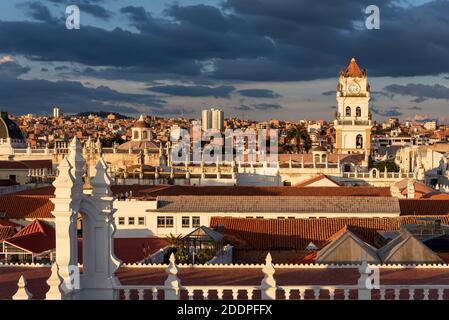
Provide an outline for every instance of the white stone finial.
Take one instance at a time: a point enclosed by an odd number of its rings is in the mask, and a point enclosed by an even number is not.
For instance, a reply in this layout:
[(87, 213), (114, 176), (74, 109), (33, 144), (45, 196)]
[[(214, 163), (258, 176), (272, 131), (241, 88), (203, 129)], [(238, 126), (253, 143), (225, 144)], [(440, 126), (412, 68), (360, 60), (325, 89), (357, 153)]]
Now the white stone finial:
[(25, 279), (22, 274), (17, 284), (18, 288), (17, 292), (14, 294), (13, 299), (14, 300), (28, 300), (32, 298), (32, 294), (30, 293), (26, 287), (27, 285), (27, 283)]
[(165, 295), (165, 299), (168, 300), (178, 300), (181, 286), (181, 284), (180, 280), (177, 275), (178, 273), (178, 269), (176, 265), (176, 261), (174, 253), (173, 252), (170, 256), (169, 260), (169, 264), (166, 270), (166, 272), (168, 276), (165, 282), (164, 283)]
[(112, 181), (107, 171), (108, 166), (102, 157), (97, 163), (96, 168), (96, 174), (92, 181), (92, 185), (93, 189), (92, 195), (101, 197), (104, 196), (112, 196), (112, 192), (110, 188)]
[(70, 163), (66, 157), (61, 162), (58, 167), (58, 175), (52, 185), (56, 188), (55, 193), (56, 197), (63, 196), (71, 196), (72, 189), (75, 185), (75, 178), (71, 171), (73, 167)]
[(61, 283), (62, 284), (63, 280), (59, 275), (59, 268), (56, 262), (55, 261), (52, 265), (51, 270), (51, 274), (46, 283), (50, 288), (48, 292), (46, 294), (46, 300), (61, 300), (62, 298), (62, 294), (60, 288)]
[(272, 300), (276, 299), (276, 280), (274, 279), (275, 269), (272, 264), (272, 258), (270, 253), (268, 253), (265, 261), (265, 265), (263, 269), (262, 270), (264, 277), (261, 283), (261, 287), (262, 297), (263, 300)]

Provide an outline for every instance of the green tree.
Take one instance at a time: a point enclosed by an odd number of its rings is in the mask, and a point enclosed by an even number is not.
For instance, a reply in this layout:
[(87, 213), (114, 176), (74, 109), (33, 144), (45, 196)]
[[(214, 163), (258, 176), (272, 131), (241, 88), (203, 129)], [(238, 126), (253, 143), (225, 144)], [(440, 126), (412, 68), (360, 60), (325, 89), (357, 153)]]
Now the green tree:
[(286, 153), (289, 154), (294, 152), (295, 148), (295, 146), (289, 143), (284, 143), (281, 147), (282, 153)]
[(384, 160), (386, 161), (381, 161), (375, 164), (374, 167), (375, 168), (382, 172), (384, 172), (386, 167), (388, 172), (399, 172), (399, 167), (394, 161), (388, 160)]
[(287, 133), (287, 139), (289, 142), (294, 141), (296, 148), (296, 152), (298, 153), (302, 153), (305, 151), (306, 153), (311, 149), (312, 143), (311, 139), (308, 133), (306, 128), (301, 124), (300, 124), (290, 128)]
[(182, 243), (182, 235), (177, 235), (177, 236), (170, 233), (169, 235), (165, 237), (165, 239), (171, 247), (179, 247)]
[(120, 137), (101, 137), (100, 140), (101, 143), (103, 148), (110, 148), (112, 147), (114, 143), (117, 143), (119, 145), (124, 143), (126, 141)]

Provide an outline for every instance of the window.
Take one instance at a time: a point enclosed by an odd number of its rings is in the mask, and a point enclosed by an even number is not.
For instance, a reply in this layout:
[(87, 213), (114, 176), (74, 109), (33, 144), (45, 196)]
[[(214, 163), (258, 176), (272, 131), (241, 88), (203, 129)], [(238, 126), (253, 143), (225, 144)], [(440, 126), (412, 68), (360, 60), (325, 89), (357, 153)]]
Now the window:
[(320, 155), (319, 154), (315, 154), (314, 157), (315, 163), (319, 163), (320, 161)]
[(253, 217), (251, 216), (247, 216), (246, 219), (253, 219)]
[(193, 228), (197, 228), (200, 227), (200, 217), (192, 217), (192, 226)]
[(256, 217), (256, 219), (263, 219), (265, 218), (261, 216), (257, 216), (259, 217)]
[(280, 219), (281, 220), (286, 218), (284, 217), (279, 217), (276, 219)]
[(190, 217), (186, 216), (183, 216), (182, 219), (182, 228), (190, 228)]
[(143, 140), (149, 139), (148, 138), (148, 132), (147, 131), (143, 131)]
[(346, 107), (345, 112), (346, 117), (347, 116), (351, 116), (351, 109), (348, 105), (348, 107)]
[(322, 162), (326, 162), (326, 155), (324, 154), (321, 155), (321, 160)]
[(160, 228), (164, 228), (166, 225), (165, 221), (165, 217), (157, 217), (157, 227)]
[(134, 133), (134, 138), (135, 140), (139, 139), (139, 133), (140, 132), (136, 131)]
[(128, 220), (128, 224), (130, 225), (134, 225), (135, 223), (135, 218), (133, 217), (129, 217)]
[(15, 175), (9, 175), (9, 180), (14, 183), (18, 182), (17, 181), (17, 176)]
[(139, 217), (138, 220), (138, 224), (141, 225), (145, 225), (145, 217)]
[(358, 149), (362, 149), (363, 147), (363, 139), (362, 135), (358, 134), (360, 135), (357, 135), (356, 140), (356, 148)]
[(174, 225), (174, 220), (172, 216), (163, 217), (159, 216), (158, 218), (157, 216), (157, 227), (160, 228), (172, 228)]
[(124, 225), (125, 223), (125, 218), (123, 217), (119, 217), (118, 222), (119, 220), (118, 224), (119, 222), (119, 225)]
[(166, 227), (168, 228), (172, 228), (174, 225), (174, 221), (173, 217), (166, 217)]
[(295, 217), (288, 217), (288, 219), (295, 219)]
[(357, 117), (361, 117), (361, 108), (358, 106), (356, 109), (356, 115)]

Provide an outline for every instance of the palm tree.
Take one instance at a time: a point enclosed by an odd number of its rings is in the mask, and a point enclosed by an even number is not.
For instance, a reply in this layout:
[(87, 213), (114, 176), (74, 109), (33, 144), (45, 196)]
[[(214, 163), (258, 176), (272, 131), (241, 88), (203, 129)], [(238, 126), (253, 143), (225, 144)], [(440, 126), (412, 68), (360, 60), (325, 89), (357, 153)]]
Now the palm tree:
[(297, 153), (301, 153), (304, 151), (307, 153), (310, 149), (312, 145), (312, 142), (306, 128), (301, 124), (300, 124), (290, 128), (287, 133), (287, 140), (290, 141), (295, 140), (296, 150)]
[(179, 247), (181, 245), (182, 241), (182, 235), (178, 235), (176, 236), (171, 233), (167, 236), (165, 238), (168, 243), (171, 247)]
[(288, 142), (284, 143), (281, 147), (282, 147), (282, 151), (283, 153), (287, 153), (288, 154), (293, 153), (295, 146), (294, 146)]

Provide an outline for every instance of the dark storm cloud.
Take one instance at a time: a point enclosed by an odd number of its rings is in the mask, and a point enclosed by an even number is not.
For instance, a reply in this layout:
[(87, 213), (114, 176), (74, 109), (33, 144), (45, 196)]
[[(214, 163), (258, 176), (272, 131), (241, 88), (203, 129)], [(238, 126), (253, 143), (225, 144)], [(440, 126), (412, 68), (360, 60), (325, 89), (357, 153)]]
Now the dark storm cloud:
[(236, 110), (245, 111), (253, 110), (250, 106), (244, 105), (240, 105), (240, 106), (235, 108)]
[(437, 84), (432, 85), (420, 84), (414, 84), (410, 83), (406, 85), (400, 85), (394, 84), (386, 86), (384, 90), (397, 94), (416, 97), (422, 102), (424, 98), (443, 99), (449, 100), (449, 88), (445, 86)]
[(56, 18), (52, 16), (52, 15), (48, 7), (37, 1), (28, 1), (26, 2), (20, 3), (15, 6), (18, 8), (22, 8), (28, 16), (36, 20), (49, 23), (54, 23), (56, 22)]
[[(26, 113), (31, 111), (50, 112), (52, 105), (60, 105), (66, 112), (75, 113), (81, 110), (86, 111), (94, 111), (109, 110), (124, 113), (139, 113), (133, 106), (144, 107), (148, 112), (163, 111), (164, 101), (151, 95), (123, 94), (106, 87), (88, 88), (77, 82), (62, 81), (54, 82), (43, 80), (24, 80), (0, 77), (0, 108), (12, 111), (16, 113)], [(26, 92), (26, 95), (20, 94), (11, 94), (11, 92)]]
[(232, 86), (221, 86), (217, 87), (201, 86), (195, 86), (173, 85), (164, 85), (162, 86), (156, 86), (148, 88), (149, 91), (157, 92), (175, 96), (196, 97), (203, 97), (212, 96), (218, 98), (225, 98), (230, 97), (230, 95), (236, 88)]
[(75, 113), (80, 111), (80, 108), (85, 111), (95, 111), (108, 110), (126, 113), (135, 113), (143, 109), (149, 111), (160, 111), (164, 112), (165, 101), (162, 99), (153, 95), (143, 94), (145, 95), (121, 93), (104, 86), (93, 88), (84, 87), (81, 83), (73, 81), (58, 81), (54, 82), (45, 80), (24, 80), (16, 78), (22, 74), (28, 72), (29, 67), (23, 67), (18, 63), (14, 61), (0, 62), (0, 108), (18, 113), (36, 112), (49, 112), (52, 105), (60, 105), (68, 113)]
[[(156, 17), (141, 7), (128, 6), (121, 9), (119, 14), (125, 15), (138, 32), (131, 32), (120, 29), (107, 30), (83, 25), (81, 29), (71, 33), (65, 29), (62, 20), (59, 24), (0, 21), (0, 52), (22, 54), (43, 61), (72, 61), (92, 67), (104, 66), (123, 79), (133, 78), (139, 75), (135, 70), (142, 69), (141, 74), (189, 75), (193, 78), (201, 76), (223, 80), (282, 81), (317, 79), (337, 76), (340, 66), (346, 66), (352, 56), (357, 57), (361, 67), (367, 67), (369, 76), (392, 76), (435, 75), (449, 71), (449, 20), (447, 16), (449, 1), (435, 0), (419, 6), (397, 6), (393, 0), (376, 0), (381, 12), (381, 30), (365, 30), (364, 23), (366, 6), (372, 4), (372, 0), (348, 0), (337, 3), (333, 0), (316, 1), (312, 0), (226, 0), (223, 5), (225, 10), (206, 4), (186, 6), (174, 4), (168, 6), (162, 17)], [(81, 4), (97, 5), (107, 3), (102, 1), (80, 1)], [(49, 0), (54, 3), (67, 3), (61, 0)], [(46, 21), (45, 15), (38, 15), (41, 21)], [(204, 68), (204, 64), (211, 64), (212, 68)]]
[(258, 110), (272, 110), (283, 109), (283, 106), (282, 106), (278, 104), (259, 104), (254, 106), (254, 108)]
[(412, 100), (411, 101), (411, 102), (418, 103), (419, 103), (423, 102), (427, 100), (427, 98), (422, 97), (418, 97)]
[(380, 116), (387, 117), (397, 117), (402, 115), (403, 113), (397, 109), (400, 109), (397, 107), (391, 107), (390, 109), (386, 110), (381, 110), (373, 106), (372, 105), (371, 110), (372, 112)]
[(255, 105), (250, 106), (246, 105), (239, 105), (241, 106), (234, 108), (237, 110), (243, 111), (258, 110), (263, 110), (261, 111), (270, 110), (276, 110), (283, 109), (283, 106), (282, 106), (278, 104), (257, 104)]
[(97, 18), (104, 20), (108, 20), (112, 17), (112, 13), (104, 7), (99, 5), (101, 3), (108, 2), (104, 0), (44, 0), (57, 5), (66, 5), (64, 6), (72, 5), (76, 5), (80, 8), (80, 12), (89, 14)]
[(277, 98), (282, 96), (278, 94), (271, 90), (267, 89), (244, 89), (236, 91), (240, 94), (240, 95), (245, 97), (262, 98)]
[(79, 6), (81, 12), (85, 12), (97, 18), (99, 18), (105, 20), (109, 20), (112, 16), (111, 12), (99, 5), (90, 3), (80, 3)]
[(30, 71), (30, 67), (24, 67), (14, 61), (10, 61), (6, 62), (0, 63), (0, 78), (15, 78)]

